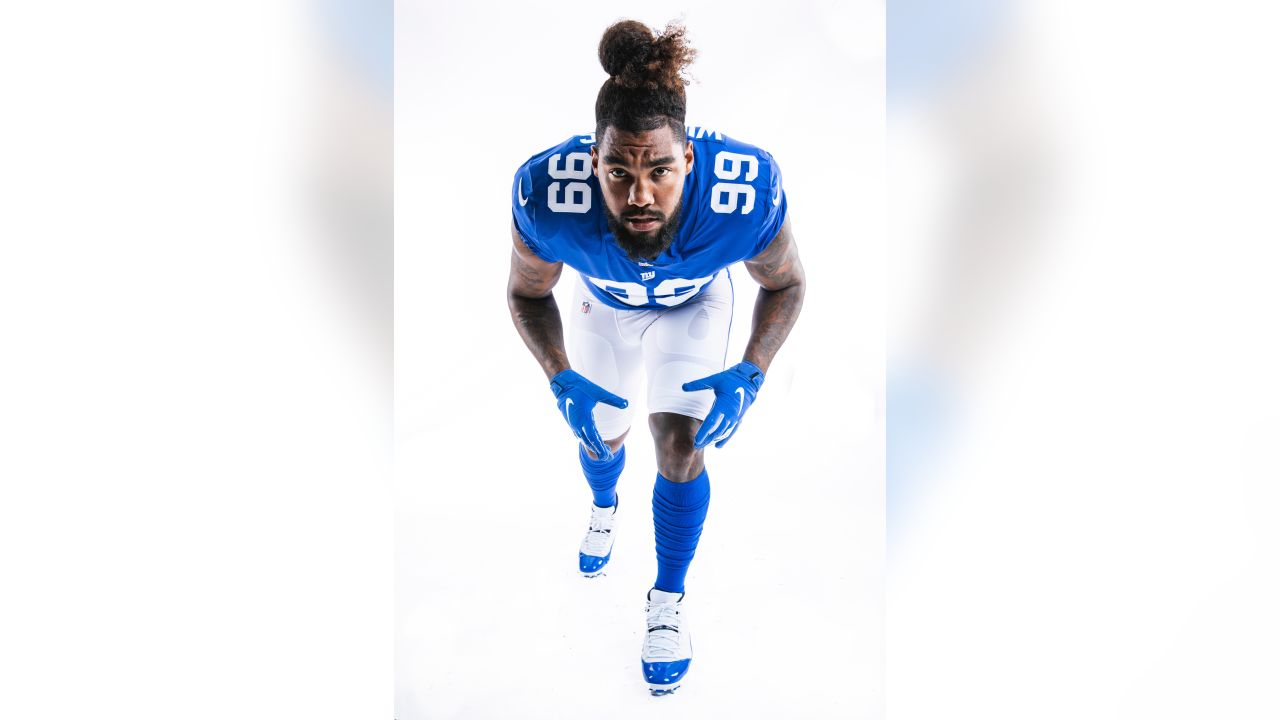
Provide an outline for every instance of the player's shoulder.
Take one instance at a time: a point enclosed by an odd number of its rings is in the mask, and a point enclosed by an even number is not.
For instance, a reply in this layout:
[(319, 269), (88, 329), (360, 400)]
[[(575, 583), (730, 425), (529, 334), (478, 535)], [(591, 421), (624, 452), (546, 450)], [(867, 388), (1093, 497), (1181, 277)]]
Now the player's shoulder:
[[(513, 184), (513, 208), (526, 208), (529, 214), (544, 209), (548, 203), (555, 204), (557, 200), (557, 192), (548, 193), (548, 188), (554, 184), (559, 185), (569, 183), (594, 183), (591, 161), (591, 148), (594, 143), (594, 135), (589, 133), (573, 136), (532, 156), (518, 167)], [(581, 209), (570, 207), (550, 208), (559, 212), (568, 211), (572, 214), (578, 214)]]
[(511, 200), (514, 221), (526, 244), (544, 260), (558, 259), (562, 243), (575, 243), (597, 225), (596, 180), (592, 171), (590, 150), (594, 140), (593, 133), (573, 136), (532, 156), (518, 167), (513, 180)]
[(728, 136), (721, 132), (693, 126), (687, 132), (694, 149), (694, 187), (692, 196), (686, 198), (686, 211), (691, 232), (688, 242), (690, 252), (704, 251), (733, 262), (758, 255), (778, 233), (786, 216), (787, 204), (777, 163), (769, 152), (758, 146)]
[(720, 131), (698, 126), (689, 126), (687, 132), (689, 141), (693, 144), (695, 157), (695, 173), (714, 182), (718, 180), (745, 183), (761, 188), (769, 188), (775, 185), (780, 174), (774, 156), (766, 150), (758, 146), (727, 135)]
[(694, 149), (696, 187), (695, 212), (708, 211), (718, 221), (737, 225), (761, 223), (773, 227), (779, 210), (785, 212), (780, 170), (772, 154), (758, 146), (729, 136), (721, 132), (693, 126), (687, 132)]

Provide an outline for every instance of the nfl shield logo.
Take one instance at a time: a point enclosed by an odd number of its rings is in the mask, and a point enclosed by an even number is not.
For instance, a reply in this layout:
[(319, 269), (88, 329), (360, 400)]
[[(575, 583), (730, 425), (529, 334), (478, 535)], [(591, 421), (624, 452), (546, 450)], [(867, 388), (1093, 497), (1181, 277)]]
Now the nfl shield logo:
[(589, 302), (585, 301), (582, 303), (581, 312), (584, 314), (589, 314), (591, 310), (591, 306)]

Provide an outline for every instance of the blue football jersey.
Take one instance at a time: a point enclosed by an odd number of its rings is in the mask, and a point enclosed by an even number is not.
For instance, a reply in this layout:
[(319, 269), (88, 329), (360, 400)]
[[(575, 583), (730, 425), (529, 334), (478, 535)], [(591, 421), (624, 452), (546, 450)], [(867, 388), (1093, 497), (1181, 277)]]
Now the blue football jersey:
[(606, 218), (604, 200), (589, 157), (594, 135), (578, 135), (529, 159), (517, 172), (511, 193), (515, 227), (530, 250), (547, 262), (562, 262), (580, 272), (588, 287), (601, 302), (618, 309), (654, 309), (678, 305), (700, 293), (719, 272), (736, 262), (756, 256), (766, 248), (782, 227), (787, 205), (777, 165), (769, 152), (701, 128), (689, 128), (688, 136), (694, 147), (694, 169), (686, 176), (682, 196), (682, 220), (669, 248), (651, 262), (634, 262), (615, 242)]

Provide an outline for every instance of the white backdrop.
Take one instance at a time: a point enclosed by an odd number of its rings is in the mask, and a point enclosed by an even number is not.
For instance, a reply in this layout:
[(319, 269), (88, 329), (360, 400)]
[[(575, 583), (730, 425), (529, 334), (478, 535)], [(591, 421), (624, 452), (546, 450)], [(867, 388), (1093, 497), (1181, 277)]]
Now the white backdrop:
[(0, 78), (8, 110), (0, 117), (0, 519), (0, 718), (346, 719), (391, 717), (392, 515), (390, 485), (390, 92), (377, 81), (389, 75), (389, 23), (375, 4), (236, 1), (207, 5), (129, 0), (120, 3), (0, 4)]
[[(889, 23), (892, 50), (926, 67), (942, 50), (931, 27), (964, 28), (971, 42), (907, 107), (891, 107), (891, 352), (926, 351), (924, 381), (923, 432), (899, 434), (900, 407), (892, 400), (891, 438), (926, 480), (910, 493), (891, 492), (887, 702), (896, 720), (968, 717), (1108, 720), (1198, 718), (1266, 719), (1280, 718), (1280, 524), (1280, 337), (1275, 320), (1280, 301), (1276, 166), (1280, 166), (1280, 97), (1271, 88), (1280, 50), (1272, 38), (1280, 15), (1275, 6), (1244, 2), (1199, 4), (915, 1)], [(921, 302), (914, 328), (896, 300)], [(890, 488), (902, 478), (893, 453)]]
[[(397, 719), (639, 717), (659, 710), (676, 717), (706, 717), (713, 709), (732, 717), (881, 717), (882, 705), (884, 240), (883, 195), (883, 7), (876, 2), (798, 4), (781, 13), (771, 3), (705, 4), (648, 3), (643, 11), (587, 2), (516, 6), (398, 3), (396, 13), (396, 305)], [(592, 130), (594, 97), (604, 77), (594, 53), (604, 27), (623, 16), (658, 26), (682, 15), (701, 57), (692, 68), (688, 121), (767, 148), (780, 163), (809, 284), (805, 310), (742, 429), (726, 449), (707, 451), (713, 498), (701, 545), (688, 577), (688, 607), (696, 652), (688, 683), (672, 698), (649, 698), (638, 670), (644, 596), (655, 571), (650, 499), (655, 468), (650, 437), (642, 419), (630, 436), (615, 549), (608, 576), (588, 581), (576, 575), (576, 553), (591, 502), (570, 432), (557, 413), (544, 377), (511, 326), (504, 296), (509, 254), (509, 193), (512, 173), (526, 158), (572, 134)], [(737, 308), (729, 357), (742, 353), (757, 286), (736, 266)], [(571, 270), (556, 290), (564, 309)]]

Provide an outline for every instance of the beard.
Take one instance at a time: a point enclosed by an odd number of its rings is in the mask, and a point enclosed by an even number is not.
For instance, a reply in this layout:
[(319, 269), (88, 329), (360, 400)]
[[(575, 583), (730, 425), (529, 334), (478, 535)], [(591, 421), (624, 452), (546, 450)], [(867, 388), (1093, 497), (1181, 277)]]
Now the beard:
[[(658, 210), (637, 210), (625, 212), (621, 217), (614, 215), (608, 207), (604, 207), (608, 226), (617, 244), (633, 262), (653, 260), (670, 246), (679, 227), (682, 213), (682, 201), (676, 208), (669, 220)], [(626, 218), (657, 218), (662, 223), (652, 230), (642, 233), (634, 233), (625, 224)]]

